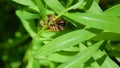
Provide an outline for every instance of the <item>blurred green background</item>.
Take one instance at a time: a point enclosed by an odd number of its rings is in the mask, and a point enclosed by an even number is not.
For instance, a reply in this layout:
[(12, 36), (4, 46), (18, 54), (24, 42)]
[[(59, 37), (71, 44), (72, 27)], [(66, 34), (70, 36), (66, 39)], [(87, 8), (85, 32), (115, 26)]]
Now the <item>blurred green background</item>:
[[(1, 6), (0, 11), (0, 68), (20, 68), (24, 67), (25, 64), (23, 62), (24, 55), (28, 48), (30, 43), (31, 39), (23, 27), (15, 13), (15, 10), (21, 7), (22, 6), (16, 3), (11, 0), (0, 0), (0, 8)], [(118, 0), (101, 0), (101, 4), (100, 4), (103, 10), (104, 10), (116, 4), (120, 3), (120, 1)]]
[(30, 42), (30, 39), (27, 33), (20, 22), (20, 21), (17, 16), (16, 17), (15, 11), (20, 5), (17, 4), (10, 0), (0, 0), (0, 8), (1, 6), (0, 11), (0, 68), (18, 68), (22, 66), (23, 66), (22, 59), (23, 61), (24, 54), (28, 47), (28, 42)]

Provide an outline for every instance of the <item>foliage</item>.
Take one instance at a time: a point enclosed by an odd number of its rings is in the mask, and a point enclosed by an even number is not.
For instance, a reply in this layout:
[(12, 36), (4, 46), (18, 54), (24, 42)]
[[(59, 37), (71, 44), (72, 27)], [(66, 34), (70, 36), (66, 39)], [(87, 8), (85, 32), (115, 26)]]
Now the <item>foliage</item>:
[[(11, 0), (14, 2), (18, 3), (17, 6), (16, 14), (20, 20), (22, 24), (25, 29), (25, 31), (20, 30), (16, 32), (16, 37), (19, 37), (13, 40), (13, 39), (6, 43), (6, 42), (1, 45), (3, 45), (8, 44), (12, 46), (15, 45), (22, 45), (22, 43), (25, 42), (23, 45), (29, 47), (24, 56), (23, 63), (24, 64), (21, 64), (22, 67), (31, 68), (88, 68), (86, 67), (93, 68), (119, 68), (120, 62), (120, 54), (119, 56), (120, 50), (119, 51), (120, 45), (120, 29), (120, 12), (119, 14), (120, 8), (120, 4), (116, 4), (110, 8), (107, 3), (99, 0), (98, 0)], [(45, 22), (47, 18), (47, 15), (56, 15), (56, 17), (52, 20), (57, 20), (58, 18), (62, 18), (66, 21), (65, 30), (63, 31), (57, 31), (47, 30), (48, 25), (42, 26), (40, 24), (41, 19)], [(24, 47), (22, 51), (23, 51), (28, 48)], [(103, 7), (99, 5), (103, 5), (105, 7)], [(3, 47), (1, 48), (5, 48), (7, 47)], [(52, 23), (50, 22), (49, 22), (47, 23)], [(29, 38), (30, 36), (31, 40)], [(27, 41), (27, 42), (24, 41), (28, 40)]]

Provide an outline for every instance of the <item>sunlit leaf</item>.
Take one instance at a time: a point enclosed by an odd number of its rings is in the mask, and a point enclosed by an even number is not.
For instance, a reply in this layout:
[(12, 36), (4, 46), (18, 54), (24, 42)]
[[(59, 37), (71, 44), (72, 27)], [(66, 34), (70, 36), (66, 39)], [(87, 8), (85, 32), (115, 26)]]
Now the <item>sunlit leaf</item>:
[(11, 0), (13, 1), (20, 4), (28, 6), (34, 6), (35, 4), (31, 1), (33, 0)]
[[(50, 60), (56, 62), (64, 62), (73, 56), (62, 55), (57, 53), (54, 53), (52, 54), (47, 58)], [(57, 57), (57, 58), (56, 59), (56, 57)]]
[(72, 4), (73, 0), (68, 0), (67, 3), (66, 7), (68, 8), (71, 4)]
[(120, 12), (120, 4), (119, 4), (117, 5), (116, 5), (106, 10), (104, 13), (111, 16), (112, 15), (116, 16), (120, 16), (119, 10)]
[(34, 59), (31, 59), (26, 67), (27, 68), (33, 68), (33, 63)]
[(23, 15), (24, 16), (22, 12), (23, 11), (17, 10), (16, 13), (19, 18), (20, 18), (21, 22), (26, 30), (32, 38), (33, 37), (36, 35), (36, 31), (35, 24), (32, 20), (30, 21), (23, 19)]
[(40, 68), (40, 65), (38, 60), (36, 59), (31, 59), (26, 67), (27, 68)]
[(96, 1), (94, 0), (91, 6), (86, 12), (96, 14), (100, 14), (104, 12), (102, 10)]
[(79, 30), (73, 31), (64, 35), (61, 36), (53, 40), (47, 44), (45, 45), (36, 52), (35, 57), (38, 57), (49, 54), (49, 53), (61, 50), (62, 49), (67, 48), (79, 43), (80, 42), (87, 40), (95, 36), (96, 35), (92, 33), (83, 29), (84, 30)]
[(58, 0), (45, 0), (46, 4), (53, 10), (57, 13), (59, 14), (60, 13), (64, 11), (65, 9), (62, 5)]
[(22, 10), (24, 11), (20, 11), (22, 12), (20, 13), (24, 15), (21, 15), (23, 19), (31, 20), (34, 19), (39, 19), (40, 17), (40, 15), (38, 14), (33, 13), (26, 11)]
[(83, 4), (84, 0), (80, 0), (74, 5), (70, 6), (67, 10), (76, 9), (78, 8)]
[(119, 31), (120, 28), (119, 25), (120, 27), (120, 23), (118, 22), (120, 22), (120, 18), (114, 16), (110, 17), (106, 15), (98, 15), (94, 14), (82, 13), (68, 13), (63, 15), (65, 15), (65, 16), (77, 22), (85, 25), (91, 27), (100, 29), (105, 30), (110, 32), (119, 33), (120, 33), (120, 29)]
[(46, 14), (46, 9), (44, 5), (43, 6), (44, 3), (40, 0), (34, 0), (37, 5), (39, 9), (40, 14), (43, 20), (45, 21), (46, 20), (46, 16), (47, 12)]
[(119, 66), (113, 61), (108, 57), (106, 57), (105, 61), (102, 63), (101, 68), (119, 68)]
[(66, 62), (60, 65), (58, 68), (78, 68), (84, 63), (91, 57), (92, 57), (92, 56), (100, 46), (103, 42), (102, 40), (101, 42), (99, 42), (89, 47), (84, 51), (79, 53), (72, 58)]

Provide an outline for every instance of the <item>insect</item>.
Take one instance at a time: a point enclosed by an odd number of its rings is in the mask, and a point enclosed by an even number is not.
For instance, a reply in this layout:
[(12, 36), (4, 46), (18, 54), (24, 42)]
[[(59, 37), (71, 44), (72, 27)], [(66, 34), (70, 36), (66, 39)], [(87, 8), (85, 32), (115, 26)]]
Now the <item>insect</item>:
[(52, 20), (57, 16), (53, 15), (48, 15), (45, 23), (44, 23), (42, 19), (40, 22), (40, 24), (43, 26), (47, 25), (47, 29), (49, 30), (56, 31), (63, 31), (65, 28), (65, 24), (66, 24), (64, 19), (63, 18), (59, 18), (54, 21)]

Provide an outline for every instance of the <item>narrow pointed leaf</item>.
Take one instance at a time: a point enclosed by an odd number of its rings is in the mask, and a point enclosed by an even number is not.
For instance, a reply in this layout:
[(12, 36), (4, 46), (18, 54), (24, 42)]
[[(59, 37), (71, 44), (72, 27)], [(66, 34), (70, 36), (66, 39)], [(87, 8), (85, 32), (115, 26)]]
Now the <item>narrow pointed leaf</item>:
[(36, 31), (35, 24), (31, 19), (31, 21), (25, 20), (23, 16), (24, 16), (22, 11), (21, 10), (17, 10), (16, 13), (19, 18), (20, 18), (21, 22), (26, 30), (32, 38), (36, 35)]
[(85, 25), (91, 27), (100, 29), (105, 30), (111, 32), (120, 33), (120, 26), (119, 28), (120, 24), (120, 18), (114, 16), (110, 17), (106, 15), (99, 15), (95, 14), (81, 13), (70, 13), (68, 14), (69, 13), (65, 14), (65, 16), (77, 22)]
[(65, 9), (62, 5), (58, 0), (45, 0), (46, 4), (53, 10), (58, 14), (64, 11)]
[(80, 7), (83, 3), (84, 0), (80, 0), (74, 5), (73, 5), (66, 10), (76, 9)]
[(13, 1), (20, 4), (27, 6), (34, 6), (35, 5), (33, 1), (32, 3), (32, 0), (11, 0)]
[(66, 62), (60, 65), (58, 68), (78, 68), (84, 63), (91, 57), (92, 57), (92, 56), (100, 46), (103, 42), (104, 41), (101, 41), (89, 47), (84, 51), (80, 52), (72, 58), (70, 59)]
[(102, 68), (119, 68), (119, 66), (111, 59), (109, 57), (106, 53), (105, 51), (98, 50), (93, 56), (93, 57), (97, 62), (100, 66)]
[(116, 41), (120, 40), (120, 34), (118, 34), (110, 32), (103, 32), (97, 35), (97, 36), (92, 39), (93, 40), (97, 40), (95, 41), (102, 40), (109, 40)]
[(104, 13), (111, 16), (111, 15), (120, 16), (120, 4), (119, 4), (115, 6), (114, 6), (111, 8), (107, 9)]
[(99, 14), (103, 13), (102, 9), (100, 7), (96, 1), (94, 0), (91, 6), (87, 11), (88, 13)]
[(26, 68), (40, 68), (40, 65), (38, 60), (37, 59), (33, 59), (33, 58), (28, 62), (28, 66), (27, 64)]
[(102, 65), (101, 64), (101, 68), (119, 68), (119, 66), (112, 60), (107, 56)]
[(46, 9), (41, 0), (34, 0), (39, 9), (40, 14), (43, 20), (45, 21), (46, 19)]
[(95, 36), (96, 35), (92, 33), (83, 29), (81, 30), (79, 30), (73, 31), (69, 33), (63, 35), (53, 40), (47, 44), (42, 47), (43, 48), (38, 49), (38, 50), (35, 55), (35, 57), (38, 57), (49, 54), (49, 53), (61, 50), (72, 46), (79, 43), (80, 42), (87, 40)]
[(71, 4), (72, 4), (73, 0), (68, 0), (67, 3), (66, 7), (68, 8)]

